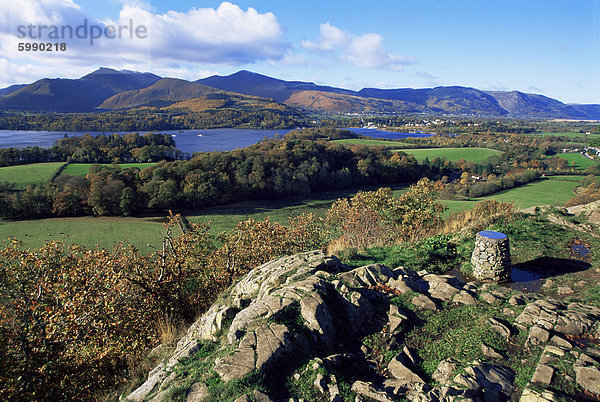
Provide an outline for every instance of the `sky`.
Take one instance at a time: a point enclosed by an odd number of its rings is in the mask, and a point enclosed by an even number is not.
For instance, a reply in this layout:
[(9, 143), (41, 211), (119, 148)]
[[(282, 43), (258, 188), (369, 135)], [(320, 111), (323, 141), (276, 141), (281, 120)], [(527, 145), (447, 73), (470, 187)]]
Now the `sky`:
[[(196, 0), (1, 0), (0, 5), (0, 87), (31, 82), (41, 78), (78, 78), (102, 66), (148, 72), (164, 76), (194, 80), (216, 74), (227, 75), (243, 69), (287, 80), (300, 80), (357, 90), (366, 87), (389, 88), (416, 88), (458, 85), (481, 89), (538, 93), (569, 103), (600, 103), (600, 0), (300, 0), (232, 0), (228, 2)], [(20, 51), (18, 47), (40, 42), (53, 44), (53, 51)], [(66, 43), (66, 50), (56, 50), (54, 43)]]

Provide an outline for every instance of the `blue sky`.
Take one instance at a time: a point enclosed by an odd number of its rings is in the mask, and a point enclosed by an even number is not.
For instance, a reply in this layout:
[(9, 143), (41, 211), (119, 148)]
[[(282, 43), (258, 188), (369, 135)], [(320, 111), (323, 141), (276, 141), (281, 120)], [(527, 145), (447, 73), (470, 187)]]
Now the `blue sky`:
[[(149, 71), (165, 76), (195, 79), (214, 74), (228, 74), (245, 69), (280, 78), (309, 81), (353, 89), (365, 87), (428, 87), (444, 85), (470, 86), (486, 90), (515, 90), (539, 93), (570, 103), (600, 103), (600, 0), (483, 1), (415, 0), (328, 1), (324, 0), (285, 1), (265, 0), (220, 2), (216, 1), (157, 0), (148, 3), (138, 0), (4, 0), (0, 7), (0, 86), (46, 77), (78, 77), (100, 66)], [(105, 27), (130, 21), (148, 27), (150, 37), (136, 40), (99, 38), (92, 46), (84, 41), (70, 40), (65, 53), (18, 52), (16, 46), (25, 39), (16, 38), (16, 26), (26, 24), (79, 24), (85, 19)]]

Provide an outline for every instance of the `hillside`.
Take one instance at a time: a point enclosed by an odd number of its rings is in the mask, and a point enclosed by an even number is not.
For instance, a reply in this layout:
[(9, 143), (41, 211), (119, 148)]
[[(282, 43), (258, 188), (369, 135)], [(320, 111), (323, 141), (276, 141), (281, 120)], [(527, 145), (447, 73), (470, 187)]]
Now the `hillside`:
[(438, 87), (430, 89), (412, 89), (408, 88), (402, 89), (391, 89), (387, 90), (383, 89), (367, 88), (360, 90), (359, 94), (366, 97), (402, 101), (406, 103), (421, 107), (424, 111), (436, 113), (469, 114), (491, 115), (502, 116), (508, 114), (496, 101), (493, 97), (479, 90), (472, 88), (455, 86), (451, 87)]
[(209, 94), (222, 92), (213, 88), (203, 85), (179, 79), (169, 78), (162, 78), (153, 84), (145, 88), (127, 91), (119, 93), (105, 100), (100, 106), (101, 108), (112, 109), (124, 109), (147, 105), (163, 106), (167, 103), (180, 101), (185, 99), (196, 98)]
[(568, 105), (554, 99), (541, 95), (524, 93), (517, 91), (506, 92), (494, 91), (489, 91), (488, 94), (494, 97), (500, 106), (512, 115), (517, 116), (541, 118), (549, 118), (559, 116), (564, 118), (583, 119), (596, 114), (592, 110), (579, 110), (576, 106)]
[(0, 98), (0, 109), (15, 110), (62, 112), (78, 112), (91, 111), (98, 107), (103, 101), (119, 92), (147, 87), (160, 78), (154, 74), (115, 70), (102, 68), (94, 72), (78, 79), (42, 79), (23, 87)]
[(14, 85), (0, 90), (0, 109), (48, 112), (83, 112), (103, 109), (127, 109), (143, 106), (166, 106), (170, 103), (225, 91), (243, 95), (266, 98), (311, 112), (374, 114), (412, 114), (417, 113), (547, 119), (600, 119), (600, 105), (588, 105), (566, 104), (546, 96), (519, 92), (485, 91), (474, 88), (455, 86), (416, 89), (408, 88), (385, 89), (367, 88), (356, 91), (308, 82), (283, 80), (244, 70), (225, 76), (213, 76), (192, 82), (173, 78), (162, 78), (150, 73), (141, 73), (125, 70), (118, 71), (107, 68), (100, 69), (78, 79), (55, 79), (45, 78), (28, 85)]
[(508, 92), (488, 92), (473, 88), (454, 86), (416, 89), (408, 88), (388, 89), (364, 88), (357, 92), (345, 89), (318, 85), (310, 82), (286, 81), (247, 71), (242, 71), (226, 76), (214, 76), (195, 81), (206, 85), (225, 90), (238, 92), (243, 94), (267, 97), (311, 111), (338, 113), (370, 113), (374, 110), (379, 113), (393, 114), (414, 113), (518, 117), (535, 118), (549, 118), (600, 119), (600, 105), (567, 105), (557, 100), (540, 95), (520, 93), (516, 91)]
[(276, 101), (281, 102), (285, 101), (293, 94), (300, 91), (320, 91), (332, 93), (339, 93), (352, 95), (356, 92), (339, 88), (317, 85), (311, 82), (291, 81), (287, 81), (274, 78), (248, 71), (243, 70), (228, 76), (220, 76), (216, 75), (195, 81), (198, 83), (224, 90), (274, 99)]
[[(182, 399), (204, 401), (213, 400), (260, 401), (283, 400), (378, 400), (442, 401), (461, 399), (476, 401), (506, 401), (529, 397), (520, 401), (584, 400), (600, 393), (600, 350), (576, 340), (596, 334), (600, 307), (558, 300), (535, 293), (525, 293), (491, 284), (466, 283), (452, 276), (374, 264), (351, 269), (336, 258), (315, 251), (282, 258), (255, 268), (236, 284), (190, 327), (169, 358), (152, 370), (144, 383), (127, 396), (132, 401)], [(542, 393), (549, 399), (539, 399)]]

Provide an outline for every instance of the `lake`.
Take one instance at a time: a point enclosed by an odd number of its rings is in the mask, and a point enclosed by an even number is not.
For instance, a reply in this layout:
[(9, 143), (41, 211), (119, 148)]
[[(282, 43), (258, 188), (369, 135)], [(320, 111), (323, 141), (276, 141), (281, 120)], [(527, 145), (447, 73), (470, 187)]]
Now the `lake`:
[[(174, 130), (154, 131), (158, 133), (164, 133), (172, 135), (176, 143), (177, 148), (184, 152), (191, 153), (197, 152), (226, 151), (244, 147), (258, 143), (261, 139), (273, 137), (277, 134), (282, 135), (286, 134), (291, 129), (275, 130), (220, 128), (216, 129), (188, 130)], [(115, 132), (97, 132), (38, 131), (4, 130), (0, 130), (0, 148), (8, 148), (12, 147), (21, 148), (32, 146), (47, 148), (51, 147), (55, 141), (66, 136), (80, 136), (86, 134), (96, 135), (103, 134), (111, 134)], [(421, 133), (394, 133), (376, 129), (350, 128), (348, 129), (358, 134), (378, 138), (399, 139), (409, 137), (424, 137), (430, 135)], [(130, 132), (116, 132), (122, 135)]]

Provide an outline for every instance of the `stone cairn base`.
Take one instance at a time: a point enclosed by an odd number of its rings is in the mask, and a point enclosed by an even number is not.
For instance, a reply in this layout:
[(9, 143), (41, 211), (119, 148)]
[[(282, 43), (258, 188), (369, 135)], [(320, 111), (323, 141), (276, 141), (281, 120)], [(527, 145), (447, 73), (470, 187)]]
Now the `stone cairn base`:
[(501, 283), (510, 281), (511, 277), (511, 261), (509, 243), (508, 237), (503, 233), (492, 231), (481, 231), (476, 236), (475, 248), (472, 255), (471, 262), (473, 266), (473, 274), (479, 280)]

